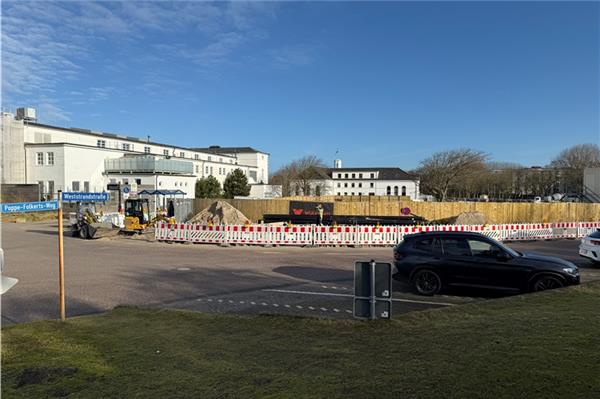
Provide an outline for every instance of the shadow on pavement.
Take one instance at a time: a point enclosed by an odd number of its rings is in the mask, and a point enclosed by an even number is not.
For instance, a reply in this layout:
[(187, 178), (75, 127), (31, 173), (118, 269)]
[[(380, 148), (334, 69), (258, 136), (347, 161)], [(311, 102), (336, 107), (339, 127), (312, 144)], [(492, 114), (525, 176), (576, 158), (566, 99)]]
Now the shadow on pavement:
[(291, 277), (323, 283), (340, 282), (352, 283), (354, 278), (352, 270), (333, 269), (333, 268), (309, 266), (281, 266), (273, 269), (273, 272), (282, 274)]

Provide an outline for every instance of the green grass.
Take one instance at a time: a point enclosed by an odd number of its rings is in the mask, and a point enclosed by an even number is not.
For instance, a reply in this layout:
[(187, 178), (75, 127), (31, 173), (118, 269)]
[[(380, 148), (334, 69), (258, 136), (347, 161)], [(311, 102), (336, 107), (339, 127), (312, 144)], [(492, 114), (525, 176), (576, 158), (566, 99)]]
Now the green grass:
[(549, 292), (488, 301), (466, 305), (402, 315), (389, 322), (360, 322), (265, 316), (250, 317), (202, 314), (178, 311), (119, 308), (102, 315), (72, 318), (65, 323), (49, 321), (14, 326), (2, 329), (2, 395), (7, 398), (33, 398), (66, 396), (74, 398), (456, 398), (600, 398), (600, 283)]

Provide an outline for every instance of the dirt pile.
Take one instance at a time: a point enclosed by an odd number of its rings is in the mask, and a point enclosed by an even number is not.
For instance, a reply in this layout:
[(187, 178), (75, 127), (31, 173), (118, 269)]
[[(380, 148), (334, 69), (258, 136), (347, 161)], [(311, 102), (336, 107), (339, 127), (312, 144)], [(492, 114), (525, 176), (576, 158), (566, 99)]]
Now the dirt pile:
[(212, 223), (216, 225), (220, 224), (231, 225), (242, 225), (250, 222), (250, 220), (241, 212), (227, 202), (223, 201), (216, 201), (189, 220), (190, 223), (200, 223), (207, 224), (212, 221)]
[(436, 224), (465, 225), (484, 225), (490, 223), (490, 221), (484, 213), (480, 212), (463, 212), (456, 216), (451, 217), (438, 220), (435, 221)]

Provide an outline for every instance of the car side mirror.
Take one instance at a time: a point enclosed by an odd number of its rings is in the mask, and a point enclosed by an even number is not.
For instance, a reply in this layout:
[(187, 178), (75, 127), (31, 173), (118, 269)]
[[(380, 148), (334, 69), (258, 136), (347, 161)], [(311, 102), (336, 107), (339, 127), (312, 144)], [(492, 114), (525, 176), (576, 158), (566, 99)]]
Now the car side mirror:
[(508, 261), (512, 259), (511, 255), (508, 254), (508, 253), (501, 251), (503, 252), (499, 252), (496, 257), (500, 261)]

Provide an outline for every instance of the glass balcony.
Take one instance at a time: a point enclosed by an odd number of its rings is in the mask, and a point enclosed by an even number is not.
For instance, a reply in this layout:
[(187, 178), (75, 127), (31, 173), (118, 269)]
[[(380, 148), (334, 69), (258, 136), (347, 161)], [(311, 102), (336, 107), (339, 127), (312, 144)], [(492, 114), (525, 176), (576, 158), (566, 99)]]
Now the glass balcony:
[(170, 159), (157, 158), (153, 156), (136, 156), (132, 157), (123, 157), (115, 159), (105, 159), (105, 173), (139, 173), (162, 174), (193, 174), (193, 162)]

